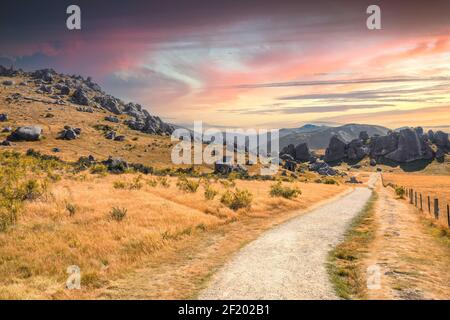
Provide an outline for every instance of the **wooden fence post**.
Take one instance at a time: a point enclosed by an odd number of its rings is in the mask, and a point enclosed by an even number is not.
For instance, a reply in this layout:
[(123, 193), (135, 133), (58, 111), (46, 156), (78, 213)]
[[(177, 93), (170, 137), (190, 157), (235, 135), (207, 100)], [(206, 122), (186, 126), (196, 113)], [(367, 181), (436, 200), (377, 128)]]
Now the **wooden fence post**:
[(413, 204), (413, 191), (414, 190), (410, 189), (409, 196), (410, 200), (410, 204)]
[(415, 207), (419, 206), (418, 205), (417, 192), (415, 192), (414, 195), (414, 199)]
[(439, 219), (439, 205), (438, 200), (436, 197), (434, 200), (434, 214), (436, 219)]
[(428, 202), (428, 210), (430, 214), (431, 212), (431, 207), (430, 200), (430, 196), (427, 196)]
[(423, 204), (422, 199), (422, 195), (420, 192), (420, 210), (423, 211)]
[(447, 218), (448, 226), (450, 229), (450, 207), (447, 203)]

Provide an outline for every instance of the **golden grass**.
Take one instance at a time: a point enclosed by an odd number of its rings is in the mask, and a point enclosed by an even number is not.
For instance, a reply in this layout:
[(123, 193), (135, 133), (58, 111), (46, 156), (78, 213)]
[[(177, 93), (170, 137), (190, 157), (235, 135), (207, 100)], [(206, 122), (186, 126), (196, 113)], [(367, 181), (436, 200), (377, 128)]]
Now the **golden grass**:
[[(203, 183), (196, 193), (181, 192), (176, 185), (177, 179), (168, 177), (169, 188), (159, 185), (154, 188), (146, 182), (156, 178), (149, 176), (143, 176), (141, 189), (116, 189), (113, 184), (119, 180), (131, 186), (136, 179), (137, 174), (99, 176), (90, 174), (82, 174), (72, 178), (66, 177), (52, 186), (46, 197), (27, 203), (16, 225), (0, 235), (0, 298), (66, 298), (71, 296), (64, 287), (67, 276), (66, 270), (69, 265), (77, 265), (81, 267), (83, 291), (75, 293), (77, 297), (90, 296), (94, 290), (107, 286), (110, 281), (122, 276), (148, 260), (150, 256), (159, 255), (160, 259), (164, 259), (162, 252), (180, 241), (184, 242), (216, 232), (230, 223), (240, 224), (241, 219), (258, 219), (267, 220), (295, 209), (303, 209), (316, 202), (335, 195), (345, 190), (344, 186), (292, 183), (302, 190), (302, 195), (296, 200), (269, 197), (271, 181), (236, 181), (236, 187), (249, 190), (255, 198), (250, 209), (231, 210), (220, 203), (220, 195), (213, 200), (205, 200)], [(113, 207), (127, 208), (126, 217), (121, 221), (112, 220), (109, 213)], [(208, 185), (223, 194), (226, 190), (221, 183), (212, 181)]]
[[(423, 211), (429, 218), (434, 217), (433, 213), (434, 203), (434, 198), (439, 198), (439, 203), (440, 215), (438, 223), (442, 226), (448, 227), (447, 216), (447, 205), (450, 205), (450, 179), (448, 175), (430, 175), (406, 173), (402, 174), (398, 173), (384, 173), (383, 177), (385, 185), (390, 183), (396, 185), (411, 188), (416, 191), (422, 195), (423, 201)], [(430, 196), (431, 206), (431, 213), (428, 213), (427, 197)], [(408, 199), (408, 195), (405, 195), (405, 199)]]

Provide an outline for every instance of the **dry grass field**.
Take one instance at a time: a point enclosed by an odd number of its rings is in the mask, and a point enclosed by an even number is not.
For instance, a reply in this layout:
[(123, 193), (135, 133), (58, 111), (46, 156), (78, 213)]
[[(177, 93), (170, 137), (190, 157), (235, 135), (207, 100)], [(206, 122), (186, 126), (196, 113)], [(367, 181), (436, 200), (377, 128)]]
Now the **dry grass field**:
[[(440, 215), (439, 220), (440, 225), (448, 227), (447, 214), (447, 205), (450, 205), (450, 177), (447, 175), (430, 175), (414, 173), (385, 173), (383, 176), (385, 184), (391, 183), (395, 185), (411, 188), (421, 194), (423, 198), (423, 209), (426, 215), (431, 218), (433, 213), (433, 199), (438, 198), (439, 202)], [(428, 212), (427, 197), (430, 196), (431, 202), (431, 214)]]
[[(171, 255), (172, 265), (182, 263), (188, 267), (192, 260), (184, 253), (194, 251), (199, 247), (218, 241), (214, 251), (202, 258), (211, 262), (185, 277), (199, 284), (216, 266), (246, 242), (277, 222), (281, 222), (301, 212), (319, 202), (335, 196), (349, 188), (344, 185), (332, 185), (312, 183), (282, 182), (282, 190), (301, 189), (301, 195), (291, 199), (270, 195), (274, 181), (253, 181), (225, 179), (209, 179), (152, 176), (134, 173), (115, 175), (107, 173), (93, 174), (88, 171), (73, 173), (64, 163), (11, 153), (1, 153), (2, 182), (11, 181), (2, 186), (3, 219), (9, 213), (8, 209), (17, 207), (17, 216), (0, 233), (0, 298), (14, 299), (55, 298), (94, 298), (114, 281), (120, 278), (125, 278), (137, 268), (150, 262), (157, 266)], [(82, 270), (81, 290), (66, 290), (65, 285), (67, 276), (66, 270), (69, 265), (78, 265)], [(166, 298), (183, 297), (194, 293), (196, 286), (185, 283), (181, 286), (171, 284), (172, 290)], [(161, 291), (167, 285), (169, 277), (184, 275), (182, 270), (167, 272), (152, 284)], [(239, 236), (219, 242), (216, 236), (226, 231)], [(248, 194), (241, 194), (233, 200), (232, 195), (238, 190), (247, 190)], [(179, 252), (173, 257), (174, 248), (182, 246)]]

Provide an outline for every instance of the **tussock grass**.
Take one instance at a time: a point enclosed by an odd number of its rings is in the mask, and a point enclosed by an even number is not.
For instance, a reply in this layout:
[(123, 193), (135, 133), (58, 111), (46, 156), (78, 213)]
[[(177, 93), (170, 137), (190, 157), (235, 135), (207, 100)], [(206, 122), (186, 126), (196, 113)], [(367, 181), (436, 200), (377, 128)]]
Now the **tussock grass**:
[(177, 184), (176, 184), (179, 189), (185, 192), (194, 193), (196, 192), (200, 185), (200, 183), (198, 180), (188, 179), (184, 176), (182, 176), (178, 178)]
[(270, 193), (271, 197), (282, 197), (288, 199), (292, 199), (298, 197), (300, 194), (301, 196), (301, 192), (298, 188), (294, 187), (294, 188), (287, 186), (283, 186), (281, 181), (279, 181), (271, 186)]
[(344, 299), (364, 299), (366, 295), (366, 287), (365, 270), (362, 269), (360, 262), (365, 255), (371, 242), (375, 236), (374, 206), (377, 200), (378, 195), (374, 192), (369, 200), (359, 214), (355, 217), (346, 233), (343, 241), (333, 250), (329, 253), (327, 267), (330, 279), (338, 296)]
[(253, 199), (253, 195), (247, 190), (243, 190), (236, 188), (236, 190), (234, 191), (228, 190), (222, 195), (221, 202), (222, 203), (226, 206), (235, 211), (240, 209), (243, 208), (250, 208)]

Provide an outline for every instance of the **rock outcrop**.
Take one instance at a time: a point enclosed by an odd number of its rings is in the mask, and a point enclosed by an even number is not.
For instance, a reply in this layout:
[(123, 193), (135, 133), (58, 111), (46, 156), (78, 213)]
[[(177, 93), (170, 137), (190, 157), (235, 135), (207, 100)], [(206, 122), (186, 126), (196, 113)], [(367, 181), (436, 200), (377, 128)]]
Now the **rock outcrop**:
[(346, 158), (346, 149), (347, 145), (346, 143), (340, 136), (334, 135), (331, 139), (328, 147), (326, 150), (324, 160), (327, 162), (332, 162), (339, 161), (345, 158)]
[[(432, 160), (436, 155), (431, 143), (434, 142), (439, 157), (441, 160), (450, 149), (448, 134), (441, 131), (425, 133), (420, 126), (415, 128), (404, 128), (397, 132), (391, 131), (386, 136), (374, 136), (369, 139), (367, 145), (363, 139), (355, 139), (347, 143), (337, 136), (332, 137), (329, 146), (326, 150), (324, 159), (326, 162), (347, 161), (358, 161), (369, 155), (371, 159), (370, 165), (374, 166), (380, 161), (386, 160), (401, 163), (407, 163), (419, 160)], [(362, 132), (361, 137), (365, 139), (368, 137)]]
[(308, 147), (307, 143), (301, 143), (296, 146), (292, 144), (289, 145), (284, 148), (283, 149), (280, 153), (280, 158), (284, 155), (289, 155), (291, 156), (293, 160), (300, 162), (306, 162), (311, 160), (311, 154)]
[(422, 134), (420, 134), (420, 131), (409, 128), (400, 130), (398, 137), (397, 149), (383, 156), (387, 159), (401, 163), (406, 163), (411, 162), (417, 160), (431, 160), (434, 156), (433, 151)]
[(370, 150), (366, 145), (365, 147), (363, 140), (359, 139), (353, 139), (346, 147), (346, 154), (347, 158), (351, 161), (358, 161), (362, 159), (367, 155), (368, 155)]
[[(126, 103), (119, 99), (103, 92), (100, 86), (89, 77), (85, 79), (78, 75), (68, 75), (60, 74), (51, 69), (47, 69), (37, 70), (33, 72), (25, 72), (11, 68), (6, 68), (0, 65), (0, 76), (13, 77), (19, 75), (29, 78), (23, 84), (31, 86), (35, 86), (34, 90), (43, 95), (47, 95), (51, 98), (55, 99), (54, 103), (61, 105), (70, 102), (78, 105), (77, 110), (84, 112), (91, 112), (105, 110), (118, 115), (127, 115), (130, 117), (126, 120), (126, 124), (132, 129), (151, 134), (170, 135), (174, 130), (173, 126), (164, 122), (158, 117), (152, 115), (141, 105), (134, 103)], [(2, 85), (14, 85), (13, 79), (2, 80)]]

